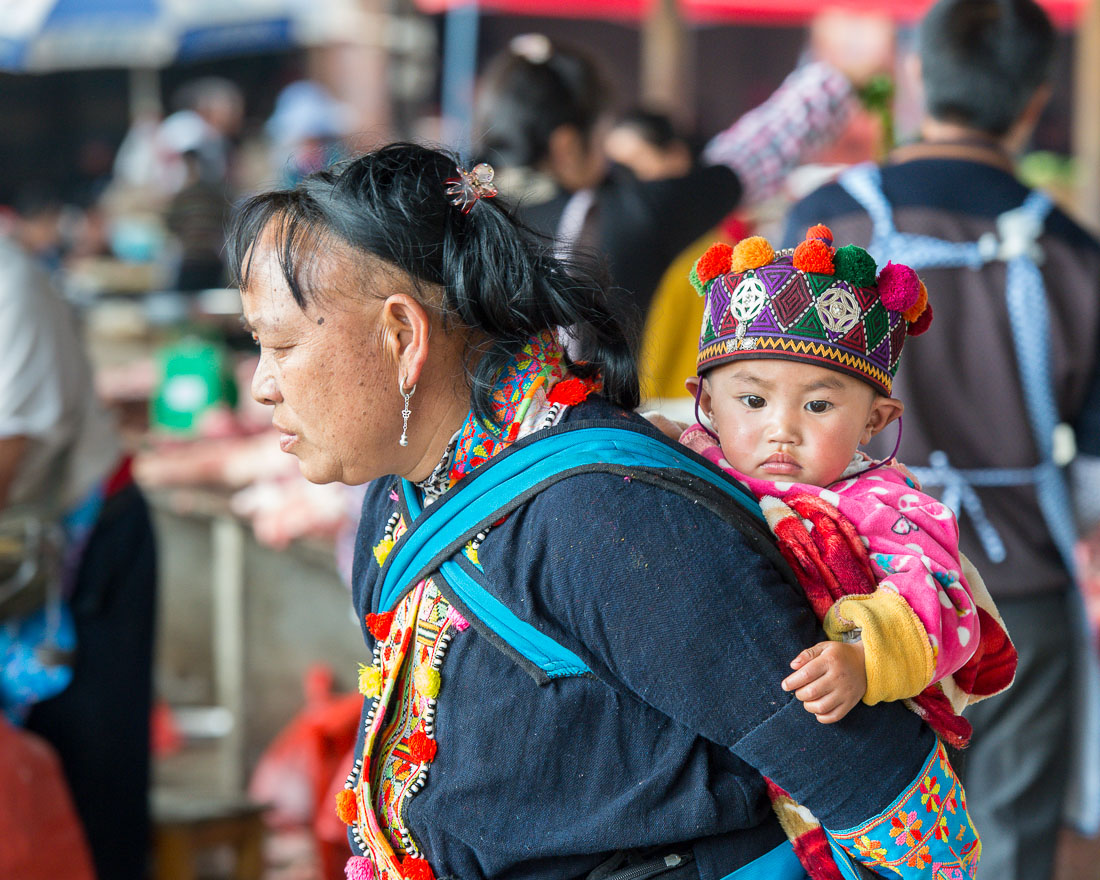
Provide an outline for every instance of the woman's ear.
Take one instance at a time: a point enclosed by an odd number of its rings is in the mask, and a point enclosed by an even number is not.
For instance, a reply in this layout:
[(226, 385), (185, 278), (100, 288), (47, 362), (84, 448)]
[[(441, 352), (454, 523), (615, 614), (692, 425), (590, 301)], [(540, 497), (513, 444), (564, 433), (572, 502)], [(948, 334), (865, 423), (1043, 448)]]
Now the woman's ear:
[(395, 365), (399, 383), (407, 390), (416, 385), (419, 381), (429, 354), (431, 330), (431, 318), (426, 308), (409, 294), (397, 293), (389, 296), (383, 301), (379, 320), (383, 351)]
[(866, 444), (870, 439), (903, 414), (904, 405), (900, 400), (879, 395), (875, 395), (864, 431), (860, 440), (860, 445)]

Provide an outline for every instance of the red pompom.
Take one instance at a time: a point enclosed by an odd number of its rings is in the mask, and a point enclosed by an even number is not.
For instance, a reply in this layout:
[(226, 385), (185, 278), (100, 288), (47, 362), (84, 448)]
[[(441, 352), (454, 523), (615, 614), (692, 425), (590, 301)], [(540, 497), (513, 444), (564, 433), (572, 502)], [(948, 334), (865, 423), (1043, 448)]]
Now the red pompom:
[(933, 309), (931, 303), (928, 303), (925, 309), (916, 321), (909, 324), (907, 331), (908, 335), (917, 336), (925, 332), (929, 327), (933, 318)]
[(570, 378), (556, 384), (547, 396), (549, 404), (576, 405), (584, 401), (592, 393), (592, 388), (582, 380), (577, 378)]
[(410, 756), (416, 763), (427, 763), (433, 761), (437, 752), (438, 746), (435, 740), (429, 737), (421, 730), (417, 730), (409, 737), (408, 744)]
[(435, 880), (435, 876), (429, 864), (425, 859), (413, 857), (408, 857), (400, 864), (400, 869), (403, 877), (407, 880)]
[(354, 791), (350, 789), (341, 789), (336, 796), (336, 809), (337, 815), (342, 822), (349, 825), (354, 824), (357, 818), (357, 809), (356, 796)]
[(833, 253), (832, 248), (819, 238), (802, 242), (796, 248), (793, 255), (793, 265), (800, 270), (820, 274), (830, 275), (834, 273)]
[(879, 273), (877, 285), (881, 300), (885, 307), (894, 311), (905, 312), (918, 301), (920, 294), (920, 281), (915, 271), (907, 266), (890, 262)]
[(806, 240), (822, 240), (828, 245), (833, 244), (833, 234), (831, 230), (828, 226), (821, 224), (817, 224), (808, 229), (806, 235)]
[(715, 243), (705, 251), (695, 264), (695, 270), (701, 284), (705, 284), (719, 275), (730, 272), (733, 249), (728, 243)]
[(394, 617), (395, 612), (392, 610), (384, 613), (373, 613), (366, 615), (366, 623), (368, 630), (375, 639), (380, 641), (385, 639), (389, 634)]

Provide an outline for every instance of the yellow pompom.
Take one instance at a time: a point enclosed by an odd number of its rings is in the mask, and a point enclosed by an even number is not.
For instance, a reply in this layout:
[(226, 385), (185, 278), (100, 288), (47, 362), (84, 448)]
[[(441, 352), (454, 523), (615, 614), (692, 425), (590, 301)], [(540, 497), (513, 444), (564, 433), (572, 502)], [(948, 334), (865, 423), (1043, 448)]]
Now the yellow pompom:
[(730, 272), (739, 273), (758, 268), (767, 264), (774, 259), (774, 250), (768, 241), (761, 236), (752, 236), (741, 241), (733, 248)]
[(427, 664), (421, 664), (415, 669), (413, 677), (416, 688), (425, 696), (433, 699), (437, 697), (440, 689), (441, 683), (439, 671)]
[(358, 689), (361, 694), (368, 697), (379, 697), (381, 690), (382, 674), (380, 669), (375, 666), (369, 666), (359, 663)]
[(470, 542), (465, 546), (464, 551), (465, 554), (475, 565), (479, 565), (479, 556), (477, 548)]
[(384, 537), (373, 549), (373, 553), (380, 567), (384, 565), (385, 561), (396, 542), (390, 537)]

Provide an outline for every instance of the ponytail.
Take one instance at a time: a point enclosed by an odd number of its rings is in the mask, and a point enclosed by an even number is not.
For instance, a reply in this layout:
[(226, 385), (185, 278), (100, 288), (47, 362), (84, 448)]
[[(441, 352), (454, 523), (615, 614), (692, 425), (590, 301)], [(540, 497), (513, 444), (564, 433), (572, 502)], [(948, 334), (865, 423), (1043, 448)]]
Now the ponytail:
[[(573, 337), (571, 369), (580, 376), (602, 375), (604, 397), (622, 408), (634, 409), (640, 400), (633, 335), (612, 305), (607, 286), (585, 270), (564, 264), (553, 255), (552, 244), (523, 225), (499, 199), (478, 201), (467, 214), (449, 202), (444, 181), (456, 176), (456, 160), (447, 153), (412, 144), (396, 142), (341, 166), (308, 176), (293, 190), (264, 193), (245, 201), (234, 222), (229, 243), (230, 264), (240, 285), (247, 284), (250, 247), (269, 224), (275, 222), (277, 247), (282, 273), (298, 305), (304, 309), (313, 295), (302, 280), (309, 277), (304, 268), (321, 253), (324, 238), (332, 234), (356, 250), (387, 263), (409, 276), (427, 305), (441, 310), (445, 329), (467, 331), (467, 372), (472, 408), (481, 418), (492, 419), (491, 392), (505, 366), (533, 334), (565, 328)], [(423, 285), (439, 288), (443, 296), (430, 296)]]

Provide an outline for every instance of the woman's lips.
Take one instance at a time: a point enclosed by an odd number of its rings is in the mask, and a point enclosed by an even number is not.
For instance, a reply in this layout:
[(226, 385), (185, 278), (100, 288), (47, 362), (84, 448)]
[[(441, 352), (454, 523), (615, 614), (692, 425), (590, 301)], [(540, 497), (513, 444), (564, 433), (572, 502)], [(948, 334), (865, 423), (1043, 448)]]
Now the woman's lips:
[(290, 452), (291, 448), (297, 441), (298, 435), (290, 431), (277, 423), (273, 423), (273, 428), (278, 431), (280, 435), (279, 440), (280, 449), (284, 452)]

